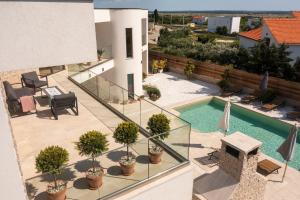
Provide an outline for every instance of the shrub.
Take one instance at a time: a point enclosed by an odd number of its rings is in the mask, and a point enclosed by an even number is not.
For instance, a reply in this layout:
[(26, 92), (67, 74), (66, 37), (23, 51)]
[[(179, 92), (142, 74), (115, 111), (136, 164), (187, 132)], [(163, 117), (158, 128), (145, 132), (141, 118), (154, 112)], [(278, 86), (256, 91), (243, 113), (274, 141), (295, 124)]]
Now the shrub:
[(126, 157), (127, 161), (131, 161), (133, 157), (129, 156), (129, 145), (130, 145), (136, 142), (138, 138), (138, 131), (139, 131), (138, 127), (135, 123), (131, 122), (124, 122), (120, 124), (119, 124), (115, 131), (114, 132), (113, 137), (117, 143), (123, 144), (126, 145), (127, 149), (127, 155)]
[(198, 35), (198, 42), (202, 43), (203, 44), (214, 42), (216, 38), (217, 37), (211, 34), (200, 34), (202, 35)]
[(65, 149), (58, 146), (50, 146), (42, 150), (41, 150), (37, 157), (35, 162), (36, 168), (39, 172), (52, 174), (54, 179), (54, 189), (58, 190), (61, 185), (58, 185), (57, 178), (57, 174), (58, 176), (61, 172), (61, 168), (65, 165), (66, 165), (69, 160), (69, 153)]
[(152, 67), (153, 73), (155, 73), (159, 70), (162, 70), (166, 68), (167, 66), (167, 59), (162, 59), (158, 60), (154, 59), (152, 62)]
[(184, 69), (184, 73), (187, 77), (189, 80), (190, 78), (193, 73), (195, 69), (195, 67), (194, 63), (190, 60), (189, 59)]
[(216, 28), (216, 33), (222, 35), (227, 35), (228, 31), (228, 30), (226, 26), (220, 26)]
[(260, 99), (262, 103), (266, 103), (271, 102), (274, 98), (275, 100), (276, 94), (273, 90), (268, 90), (264, 92), (260, 98)]
[(95, 160), (96, 156), (97, 156), (108, 150), (108, 142), (105, 135), (98, 131), (90, 131), (84, 134), (85, 135), (80, 136), (79, 140), (80, 141), (75, 143), (76, 145), (77, 150), (79, 150), (79, 154), (82, 156), (89, 156), (93, 159), (92, 160), (93, 173), (96, 173), (95, 162)]
[[(161, 114), (154, 114), (149, 120), (147, 124), (149, 126), (146, 128), (150, 129), (152, 135), (157, 137), (154, 138), (157, 140), (163, 140), (169, 136), (170, 126), (170, 120), (165, 116), (167, 115)], [(155, 149), (158, 149), (158, 147), (159, 146), (155, 145)]]
[(149, 97), (152, 101), (154, 101), (158, 100), (161, 96), (160, 90), (157, 87), (149, 85), (144, 85), (143, 87), (144, 89), (147, 93)]

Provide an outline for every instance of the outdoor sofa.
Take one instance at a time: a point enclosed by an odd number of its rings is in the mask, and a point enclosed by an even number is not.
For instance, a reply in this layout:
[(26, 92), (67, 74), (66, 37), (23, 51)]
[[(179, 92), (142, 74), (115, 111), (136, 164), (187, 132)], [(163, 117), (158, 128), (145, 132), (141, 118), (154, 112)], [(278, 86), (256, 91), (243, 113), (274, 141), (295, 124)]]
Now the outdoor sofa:
[[(20, 99), (20, 97), (27, 96), (33, 96), (33, 91), (32, 89), (27, 87), (17, 88), (13, 88), (11, 84), (7, 81), (4, 81), (3, 83), (5, 91), (6, 96), (6, 100), (10, 114), (13, 115), (22, 112), (22, 107)], [(36, 103), (36, 102), (34, 99), (34, 103)], [(14, 83), (13, 85), (15, 85)]]

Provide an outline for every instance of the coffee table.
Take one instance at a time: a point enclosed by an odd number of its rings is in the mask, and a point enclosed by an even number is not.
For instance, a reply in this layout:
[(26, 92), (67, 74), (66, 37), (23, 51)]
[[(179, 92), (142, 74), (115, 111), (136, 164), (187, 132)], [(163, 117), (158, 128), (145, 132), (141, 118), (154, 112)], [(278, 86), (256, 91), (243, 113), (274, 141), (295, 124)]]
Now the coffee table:
[(49, 106), (51, 106), (51, 101), (55, 95), (60, 95), (65, 93), (61, 91), (57, 86), (53, 86), (53, 87), (44, 88), (42, 89), (44, 93), (45, 93), (49, 100)]

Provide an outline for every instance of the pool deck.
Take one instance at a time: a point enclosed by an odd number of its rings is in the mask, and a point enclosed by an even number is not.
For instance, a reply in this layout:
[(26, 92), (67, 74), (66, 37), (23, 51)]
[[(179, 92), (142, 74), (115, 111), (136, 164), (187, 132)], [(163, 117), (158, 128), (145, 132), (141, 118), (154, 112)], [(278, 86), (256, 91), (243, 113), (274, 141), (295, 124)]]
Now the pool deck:
[[(159, 105), (164, 107), (173, 113), (179, 115), (180, 113), (172, 108), (195, 103), (203, 100), (212, 98), (213, 95), (219, 95), (219, 90), (217, 86), (197, 80), (187, 81), (184, 76), (169, 72), (169, 73), (156, 74), (147, 78), (144, 84), (151, 84), (156, 86), (160, 89), (162, 96), (156, 103)], [(202, 199), (200, 200), (206, 199), (203, 195), (197, 193), (197, 187), (201, 187), (196, 182), (197, 179), (213, 173), (219, 170), (217, 160), (208, 160), (207, 154), (213, 151), (221, 146), (220, 139), (225, 136), (220, 132), (210, 133), (200, 133), (196, 130), (192, 130), (191, 135), (190, 158), (194, 165), (194, 179), (195, 177), (194, 192), (195, 198)], [(265, 194), (265, 200), (296, 200), (300, 199), (300, 190), (298, 189), (300, 186), (300, 172), (293, 168), (288, 167), (285, 179), (283, 183), (280, 182), (283, 172), (284, 164), (262, 153), (260, 153), (259, 161), (267, 158), (282, 166), (278, 174), (273, 174), (266, 176), (268, 181)], [(300, 125), (299, 122), (287, 120), (285, 117), (286, 113), (292, 109), (292, 107), (286, 106), (274, 111), (266, 112), (260, 110), (260, 104), (256, 103), (248, 105), (238, 103), (241, 97), (239, 96), (234, 96), (230, 98), (233, 103), (248, 109), (285, 122), (291, 124), (296, 124)], [(220, 98), (224, 100), (230, 100), (227, 98)], [(227, 192), (224, 189), (224, 194)], [(214, 183), (207, 183), (208, 185)]]

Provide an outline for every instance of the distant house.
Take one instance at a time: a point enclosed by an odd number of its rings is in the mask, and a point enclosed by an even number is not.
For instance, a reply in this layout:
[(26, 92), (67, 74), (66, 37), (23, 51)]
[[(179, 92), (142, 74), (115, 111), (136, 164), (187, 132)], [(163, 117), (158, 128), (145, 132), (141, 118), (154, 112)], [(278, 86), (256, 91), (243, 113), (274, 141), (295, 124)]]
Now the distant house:
[(193, 16), (192, 19), (192, 23), (194, 23), (198, 25), (200, 25), (204, 24), (207, 20), (208, 18), (204, 16)]
[(263, 24), (261, 28), (255, 29), (247, 32), (243, 32), (239, 34), (240, 45), (247, 48), (254, 46), (256, 42), (265, 39), (269, 40), (271, 46), (273, 44), (277, 45), (284, 44), (289, 46), (289, 50), (291, 53), (290, 58), (292, 58), (294, 62), (300, 55), (300, 12), (293, 12), (294, 18), (264, 18), (262, 22)]
[(256, 43), (262, 39), (263, 27), (262, 27), (248, 31), (239, 33), (239, 35), (240, 45), (244, 47), (245, 48), (249, 48), (255, 46)]
[(240, 22), (241, 18), (239, 17), (209, 17), (208, 20), (208, 31), (211, 32), (216, 32), (217, 27), (223, 27), (223, 26), (227, 27), (228, 33), (231, 33), (229, 34), (236, 32), (237, 34), (240, 30)]

